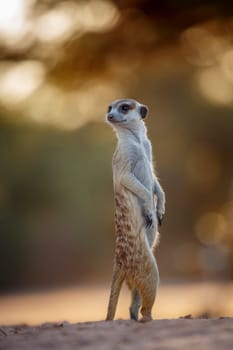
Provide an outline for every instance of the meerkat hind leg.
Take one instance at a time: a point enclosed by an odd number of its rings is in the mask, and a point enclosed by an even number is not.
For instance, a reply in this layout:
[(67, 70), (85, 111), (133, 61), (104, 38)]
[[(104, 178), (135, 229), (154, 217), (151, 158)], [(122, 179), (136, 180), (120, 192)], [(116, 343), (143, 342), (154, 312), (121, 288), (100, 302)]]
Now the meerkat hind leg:
[(142, 301), (142, 306), (140, 311), (142, 315), (142, 317), (139, 322), (146, 322), (152, 320), (152, 309), (156, 296), (157, 288), (159, 280), (159, 274), (157, 266), (156, 261), (152, 265), (150, 274), (148, 275), (147, 276), (142, 285), (143, 286), (139, 289)]
[(115, 315), (117, 305), (120, 292), (122, 284), (124, 280), (124, 273), (119, 269), (115, 267), (114, 268), (112, 282), (110, 295), (107, 314), (106, 321), (113, 320)]
[(132, 300), (131, 305), (129, 310), (130, 312), (130, 319), (133, 320), (138, 320), (138, 315), (139, 309), (141, 305), (141, 300), (139, 292), (137, 289), (133, 289), (131, 293), (132, 293)]
[(156, 290), (151, 288), (151, 290), (146, 292), (144, 290), (142, 293), (142, 306), (140, 311), (142, 315), (142, 317), (140, 320), (140, 322), (146, 322), (152, 320), (152, 309), (155, 299)]

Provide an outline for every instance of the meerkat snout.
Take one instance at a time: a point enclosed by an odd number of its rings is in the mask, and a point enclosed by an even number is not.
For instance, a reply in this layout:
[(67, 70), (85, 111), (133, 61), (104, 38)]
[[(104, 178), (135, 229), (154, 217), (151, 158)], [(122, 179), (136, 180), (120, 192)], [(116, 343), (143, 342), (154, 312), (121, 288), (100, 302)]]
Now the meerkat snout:
[(108, 120), (111, 121), (112, 121), (114, 117), (113, 114), (108, 114), (107, 117)]

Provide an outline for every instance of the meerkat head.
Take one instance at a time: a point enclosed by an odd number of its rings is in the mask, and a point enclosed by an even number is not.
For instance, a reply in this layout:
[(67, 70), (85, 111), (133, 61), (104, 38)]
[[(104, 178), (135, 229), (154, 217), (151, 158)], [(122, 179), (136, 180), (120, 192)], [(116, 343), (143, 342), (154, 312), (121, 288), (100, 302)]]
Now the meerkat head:
[(148, 107), (144, 105), (141, 104), (135, 100), (131, 99), (121, 99), (123, 100), (118, 100), (114, 101), (109, 105), (108, 110), (106, 116), (106, 120), (109, 124), (115, 128), (122, 128), (132, 126), (143, 122), (143, 121), (146, 117), (148, 113)]

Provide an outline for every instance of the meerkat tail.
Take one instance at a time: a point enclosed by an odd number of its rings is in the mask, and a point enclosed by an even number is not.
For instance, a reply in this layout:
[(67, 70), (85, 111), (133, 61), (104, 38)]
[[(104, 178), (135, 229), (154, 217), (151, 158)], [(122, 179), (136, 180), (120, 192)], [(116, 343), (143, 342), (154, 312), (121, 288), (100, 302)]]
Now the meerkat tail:
[(108, 306), (108, 310), (107, 314), (106, 321), (113, 320), (115, 315), (117, 305), (120, 292), (122, 284), (124, 280), (125, 276), (122, 270), (118, 269), (119, 268), (114, 267), (112, 282), (111, 287), (109, 302)]

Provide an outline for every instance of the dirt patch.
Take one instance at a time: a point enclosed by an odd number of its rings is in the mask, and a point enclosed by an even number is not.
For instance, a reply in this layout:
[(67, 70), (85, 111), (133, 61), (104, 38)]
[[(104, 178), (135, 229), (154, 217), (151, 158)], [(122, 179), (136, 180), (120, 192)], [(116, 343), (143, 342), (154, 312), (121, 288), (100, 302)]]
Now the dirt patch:
[(119, 320), (111, 322), (107, 322), (103, 321), (71, 324), (67, 322), (57, 323), (50, 323), (35, 327), (30, 327), (22, 325), (8, 327), (0, 326), (0, 349), (3, 350), (30, 350), (48, 349), (65, 350), (81, 349), (90, 350), (103, 350), (107, 349), (111, 350), (126, 349), (142, 350), (157, 349), (155, 350), (166, 349), (173, 350), (173, 349), (224, 350), (233, 349), (233, 318), (203, 319), (182, 318), (184, 319), (158, 320), (143, 324), (132, 321)]

